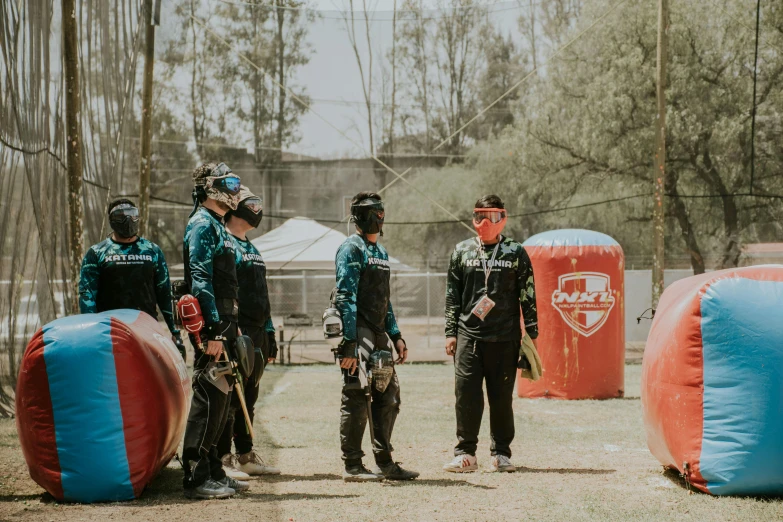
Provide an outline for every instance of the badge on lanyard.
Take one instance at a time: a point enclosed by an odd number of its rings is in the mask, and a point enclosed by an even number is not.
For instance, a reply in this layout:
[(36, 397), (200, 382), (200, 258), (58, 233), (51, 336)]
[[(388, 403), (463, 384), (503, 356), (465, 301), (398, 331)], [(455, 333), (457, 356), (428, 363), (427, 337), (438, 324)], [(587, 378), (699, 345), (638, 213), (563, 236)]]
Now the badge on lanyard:
[(482, 264), (484, 270), (485, 280), (484, 294), (477, 304), (472, 309), (471, 313), (483, 321), (495, 305), (494, 301), (488, 297), (488, 282), (492, 267), (500, 244), (503, 238), (500, 235), (498, 242), (495, 247), (488, 264), (479, 240), (479, 251), (481, 256)]

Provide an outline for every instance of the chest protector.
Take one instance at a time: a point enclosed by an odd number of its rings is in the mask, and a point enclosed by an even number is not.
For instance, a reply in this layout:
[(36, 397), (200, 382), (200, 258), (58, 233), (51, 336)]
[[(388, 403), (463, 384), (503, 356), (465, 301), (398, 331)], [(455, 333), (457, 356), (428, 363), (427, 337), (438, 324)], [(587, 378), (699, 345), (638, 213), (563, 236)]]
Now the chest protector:
[(390, 297), (390, 271), (388, 266), (369, 263), (362, 272), (359, 280), (357, 296), (357, 313), (373, 331), (380, 333), (385, 331), (385, 323)]

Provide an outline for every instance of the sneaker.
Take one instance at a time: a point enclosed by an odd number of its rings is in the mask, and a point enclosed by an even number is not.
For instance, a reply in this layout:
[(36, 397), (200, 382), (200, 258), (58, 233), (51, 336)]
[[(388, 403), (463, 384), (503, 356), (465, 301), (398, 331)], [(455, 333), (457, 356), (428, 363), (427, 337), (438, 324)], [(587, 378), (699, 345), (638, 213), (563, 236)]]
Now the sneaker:
[(232, 497), (236, 492), (234, 489), (212, 479), (209, 479), (198, 487), (185, 489), (184, 493), (186, 498), (197, 500), (222, 499)]
[(384, 479), (384, 475), (373, 473), (361, 464), (359, 464), (354, 466), (346, 467), (343, 473), (343, 478), (345, 482), (378, 482)]
[(443, 466), (443, 470), (449, 472), (460, 473), (476, 471), (478, 468), (477, 459), (474, 455), (458, 455), (450, 462)]
[(419, 476), (418, 472), (403, 469), (397, 462), (391, 462), (384, 465), (377, 465), (378, 469), (386, 480), (392, 480), (403, 481), (406, 480), (413, 480)]
[(240, 481), (234, 479), (226, 475), (221, 481), (217, 481), (217, 483), (229, 488), (233, 490), (238, 493), (246, 491), (250, 489), (250, 485), (248, 482)]
[(277, 468), (267, 464), (264, 461), (255, 451), (251, 451), (251, 452), (239, 455), (236, 460), (236, 468), (248, 476), (246, 477), (261, 475), (278, 475), (282, 472)]
[(221, 458), (222, 466), (224, 471), (227, 476), (237, 480), (246, 480), (250, 478), (249, 474), (239, 469), (238, 470), (237, 457), (231, 453), (225, 455)]
[(489, 470), (492, 472), (516, 472), (516, 465), (512, 464), (508, 456), (497, 454), (499, 455), (492, 456)]

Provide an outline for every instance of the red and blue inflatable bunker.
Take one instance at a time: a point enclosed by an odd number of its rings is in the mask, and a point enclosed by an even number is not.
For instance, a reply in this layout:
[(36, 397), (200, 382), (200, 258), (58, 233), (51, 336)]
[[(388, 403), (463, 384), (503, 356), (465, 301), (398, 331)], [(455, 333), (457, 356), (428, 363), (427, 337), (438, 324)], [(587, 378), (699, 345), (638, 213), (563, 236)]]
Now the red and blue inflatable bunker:
[(665, 290), (659, 303), (645, 349), (642, 373), (642, 405), (648, 445), (651, 452), (663, 465), (680, 470), (697, 489), (717, 495), (783, 494), (783, 330), (783, 265), (767, 265), (716, 271), (677, 281)]
[(16, 393), (17, 428), (23, 452), (32, 478), (58, 501), (87, 502), (128, 500), (139, 497), (146, 486), (173, 456), (184, 432), (190, 397), (190, 379), (185, 365), (168, 333), (148, 314), (134, 310), (117, 310), (98, 314), (78, 315), (55, 320), (38, 331), (28, 345), (23, 357)]
[(622, 397), (624, 392), (625, 325), (624, 308), (624, 255), (621, 247), (611, 236), (588, 230), (566, 229), (545, 232), (533, 236), (523, 243), (533, 265), (536, 289), (539, 331), (538, 348), (543, 370), (542, 378), (534, 382), (521, 378), (517, 379), (517, 392), (520, 397), (545, 397), (563, 399), (604, 399)]

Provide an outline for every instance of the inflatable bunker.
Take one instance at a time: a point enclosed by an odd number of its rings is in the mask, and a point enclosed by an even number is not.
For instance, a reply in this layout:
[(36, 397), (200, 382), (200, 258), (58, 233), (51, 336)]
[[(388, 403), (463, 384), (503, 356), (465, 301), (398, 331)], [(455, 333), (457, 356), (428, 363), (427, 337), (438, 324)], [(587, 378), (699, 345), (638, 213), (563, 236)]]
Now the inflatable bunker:
[(665, 466), (679, 470), (691, 484), (702, 491), (717, 495), (783, 494), (783, 265), (767, 265), (716, 271), (677, 281), (665, 290), (659, 303), (645, 349), (642, 372), (642, 406), (648, 445), (651, 452)]
[(523, 245), (532, 262), (535, 278), (539, 329), (538, 348), (543, 370), (542, 378), (534, 382), (521, 378), (517, 378), (517, 392), (520, 397), (545, 397), (563, 399), (605, 399), (622, 397), (624, 392), (625, 334), (624, 299), (624, 256), (621, 246), (610, 236), (589, 230), (565, 229), (545, 232), (530, 237)]
[(173, 457), (184, 432), (190, 397), (190, 380), (186, 367), (169, 334), (157, 321), (145, 313), (134, 310), (117, 310), (98, 314), (77, 315), (56, 320), (46, 325), (33, 336), (23, 356), (16, 393), (17, 428), (23, 451), (32, 479), (59, 501), (84, 502), (117, 501), (137, 498), (162, 467)]

